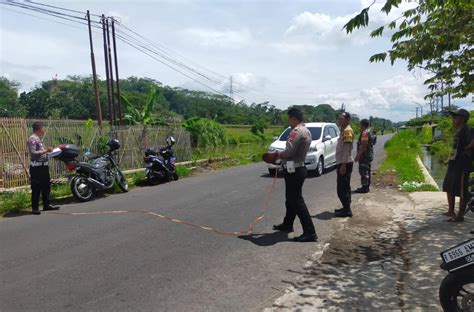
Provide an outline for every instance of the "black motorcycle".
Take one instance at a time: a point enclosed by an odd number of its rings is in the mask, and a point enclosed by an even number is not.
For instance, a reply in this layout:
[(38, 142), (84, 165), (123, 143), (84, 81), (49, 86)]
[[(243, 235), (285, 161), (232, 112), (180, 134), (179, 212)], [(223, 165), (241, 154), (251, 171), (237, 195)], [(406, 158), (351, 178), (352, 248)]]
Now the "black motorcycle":
[(474, 239), (471, 239), (449, 249), (441, 253), (443, 261), (441, 268), (449, 272), (442, 281), (439, 291), (439, 297), (441, 305), (444, 311), (448, 312), (461, 311), (474, 311)]
[(159, 149), (158, 154), (154, 149), (148, 148), (145, 152), (144, 160), (145, 164), (145, 171), (148, 183), (153, 185), (162, 182), (168, 182), (174, 180), (178, 180), (179, 177), (176, 171), (176, 158), (174, 152), (172, 148), (176, 141), (173, 137), (168, 137), (166, 141), (167, 146)]
[(86, 162), (80, 162), (76, 160), (79, 153), (74, 150), (75, 147), (70, 145), (63, 145), (61, 149), (61, 154), (57, 157), (64, 162), (67, 169), (71, 171), (75, 170), (75, 173), (70, 180), (72, 193), (75, 198), (80, 201), (87, 201), (92, 199), (97, 191), (111, 189), (116, 181), (118, 186), (123, 192), (128, 192), (128, 183), (115, 160), (113, 154), (114, 151), (120, 148), (120, 142), (116, 139), (110, 139), (107, 144), (109, 148), (108, 152), (98, 157), (94, 157), (90, 163)]
[[(474, 239), (471, 239), (440, 253), (443, 261), (441, 268), (449, 272), (442, 282), (439, 291), (439, 297), (441, 305), (444, 311), (448, 312), (455, 311), (474, 311)], [(471, 198), (468, 204), (466, 211), (470, 211), (474, 212), (474, 181), (470, 181), (471, 191)]]

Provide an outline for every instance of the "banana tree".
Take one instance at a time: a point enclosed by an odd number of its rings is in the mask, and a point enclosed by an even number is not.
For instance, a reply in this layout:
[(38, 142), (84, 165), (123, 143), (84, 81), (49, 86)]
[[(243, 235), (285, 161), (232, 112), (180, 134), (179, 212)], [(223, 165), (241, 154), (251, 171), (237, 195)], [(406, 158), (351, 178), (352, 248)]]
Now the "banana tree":
[(126, 107), (126, 112), (124, 117), (128, 124), (135, 125), (142, 125), (142, 131), (141, 142), (144, 142), (144, 148), (148, 147), (147, 146), (147, 130), (148, 126), (153, 125), (157, 126), (158, 125), (165, 126), (168, 124), (166, 122), (155, 114), (155, 107), (157, 103), (157, 94), (159, 94), (159, 90), (158, 92), (153, 85), (151, 85), (147, 99), (142, 109), (136, 108), (123, 94), (121, 97)]

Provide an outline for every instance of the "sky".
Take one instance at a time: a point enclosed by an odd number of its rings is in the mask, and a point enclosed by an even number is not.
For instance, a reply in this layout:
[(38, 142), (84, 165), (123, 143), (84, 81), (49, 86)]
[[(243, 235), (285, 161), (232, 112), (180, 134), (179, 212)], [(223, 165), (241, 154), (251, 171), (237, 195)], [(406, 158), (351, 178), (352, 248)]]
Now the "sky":
[[(166, 49), (183, 64), (206, 75), (210, 80), (199, 77), (196, 82), (122, 42), (117, 42), (120, 77), (136, 76), (152, 78), (168, 86), (210, 91), (207, 87), (229, 95), (231, 75), (235, 100), (266, 101), (282, 109), (295, 104), (317, 105), (324, 102), (338, 109), (344, 103), (348, 111), (365, 118), (371, 116), (383, 117), (395, 121), (407, 120), (415, 116), (416, 102), (422, 104), (426, 113), (429, 109), (424, 99), (427, 89), (422, 83), (427, 74), (420, 72), (408, 72), (405, 63), (369, 63), (370, 56), (390, 48), (389, 35), (374, 39), (369, 37), (370, 31), (400, 16), (402, 11), (414, 4), (407, 2), (388, 16), (380, 11), (382, 1), (378, 0), (371, 10), (369, 27), (347, 35), (342, 29), (343, 25), (364, 7), (370, 4), (372, 0), (297, 1), (249, 0), (113, 1), (109, 0), (57, 1), (37, 0), (44, 4), (54, 5), (84, 12), (89, 9), (93, 13), (116, 17), (120, 24), (117, 28), (124, 31), (121, 25), (128, 27)], [(71, 27), (56, 22), (72, 23), (45, 16), (38, 18), (19, 13), (38, 14), (0, 4), (0, 75), (19, 82), (21, 91), (29, 90), (42, 81), (57, 77), (61, 79), (71, 75), (90, 76), (91, 72), (89, 42), (87, 27), (82, 25)], [(105, 77), (103, 58), (102, 34), (94, 29), (93, 37), (98, 73), (101, 77)], [(454, 100), (454, 104), (470, 109), (474, 109), (471, 99)]]

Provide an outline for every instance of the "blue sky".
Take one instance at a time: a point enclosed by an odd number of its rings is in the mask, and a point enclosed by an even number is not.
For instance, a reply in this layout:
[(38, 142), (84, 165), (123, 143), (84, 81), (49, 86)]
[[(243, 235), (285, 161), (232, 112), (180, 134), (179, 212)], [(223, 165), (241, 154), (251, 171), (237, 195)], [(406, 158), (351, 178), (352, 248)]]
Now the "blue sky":
[[(311, 104), (328, 103), (337, 108), (344, 102), (348, 110), (363, 117), (374, 115), (398, 121), (414, 117), (415, 102), (424, 103), (423, 97), (427, 90), (422, 84), (424, 73), (408, 73), (402, 61), (392, 66), (388, 63), (369, 64), (369, 56), (390, 47), (389, 37), (369, 39), (369, 30), (386, 23), (401, 13), (397, 9), (388, 16), (377, 11), (382, 4), (376, 4), (371, 16), (371, 27), (347, 36), (341, 29), (345, 22), (370, 1), (366, 0), (304, 1), (217, 1), (90, 1), (41, 1), (48, 4), (84, 11), (115, 16), (125, 25), (186, 58), (186, 63), (194, 67), (198, 64), (225, 77), (234, 76), (235, 99), (268, 100), (277, 107), (284, 108), (294, 104)], [(22, 90), (28, 90), (42, 80), (70, 75), (91, 75), (87, 28), (76, 29), (14, 12), (1, 5), (0, 41), (1, 61), (0, 74), (20, 82)], [(121, 77), (142, 76), (153, 78), (167, 85), (202, 90), (202, 86), (119, 41), (119, 60)], [(104, 76), (101, 34), (93, 34), (99, 75)], [(205, 83), (225, 94), (229, 92), (229, 80), (215, 75), (217, 81)], [(470, 99), (453, 101), (470, 109), (474, 108)], [(413, 4), (404, 3), (402, 9)]]

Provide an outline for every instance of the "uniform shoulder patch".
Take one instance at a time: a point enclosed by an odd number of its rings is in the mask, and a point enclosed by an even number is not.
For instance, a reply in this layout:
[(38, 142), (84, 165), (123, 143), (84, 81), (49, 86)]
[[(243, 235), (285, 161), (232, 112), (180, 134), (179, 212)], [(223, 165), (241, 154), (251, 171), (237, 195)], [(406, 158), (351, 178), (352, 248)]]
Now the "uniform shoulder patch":
[(294, 141), (296, 138), (298, 134), (298, 131), (294, 130), (292, 131), (291, 131), (289, 139), (290, 141)]
[(366, 130), (367, 131), (363, 131), (361, 137), (361, 141), (366, 142), (370, 141), (369, 140), (369, 132)]
[(343, 134), (343, 139), (345, 143), (353, 143), (354, 136), (353, 131), (349, 126), (348, 128), (344, 129)]

